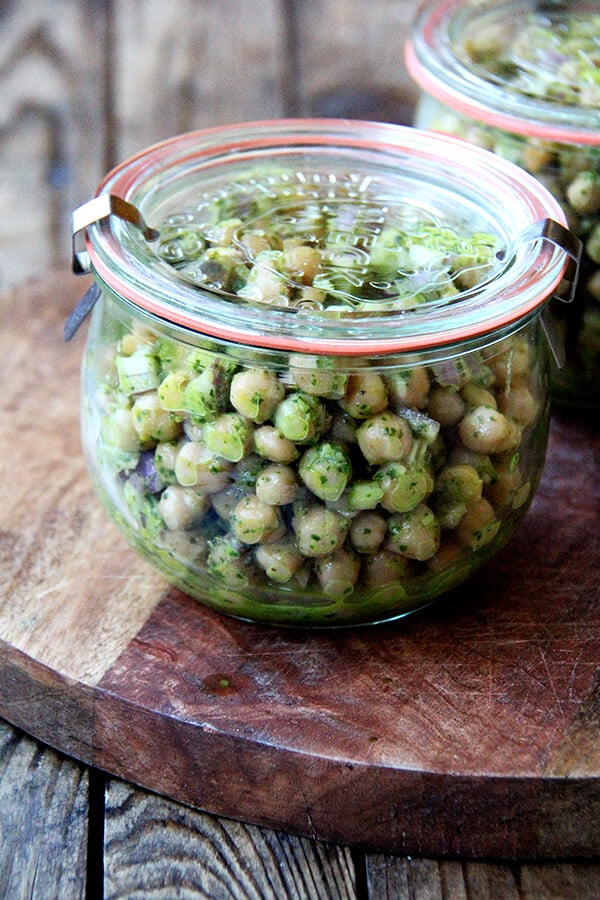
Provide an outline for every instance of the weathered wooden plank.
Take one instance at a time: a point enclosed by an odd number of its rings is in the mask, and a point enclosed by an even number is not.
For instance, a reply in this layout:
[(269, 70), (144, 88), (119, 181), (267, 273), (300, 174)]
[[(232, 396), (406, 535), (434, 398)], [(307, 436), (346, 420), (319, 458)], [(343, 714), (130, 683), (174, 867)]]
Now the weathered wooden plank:
[(0, 287), (42, 272), (50, 263), (68, 263), (70, 212), (93, 193), (100, 178), (114, 164), (152, 142), (186, 130), (237, 121), (292, 115), (327, 115), (409, 121), (416, 92), (404, 68), (402, 45), (418, 0), (371, 0), (368, 17), (361, 0), (221, 0), (175, 0), (167, 5), (157, 0), (128, 0), (114, 5), (102, 0), (37, 0), (27, 4), (3, 4), (0, 10), (0, 202), (11, 213), (0, 222)]
[(74, 900), (85, 896), (88, 822), (88, 774), (85, 768), (30, 739), (4, 722), (0, 721), (0, 861), (0, 895), (11, 900)]
[(275, 117), (283, 114), (283, 84), (287, 69), (285, 50), (284, 20), (279, 0), (221, 0), (217, 3), (206, 0), (171, 0), (167, 7), (161, 0), (127, 0), (114, 5), (115, 112), (118, 134), (115, 150), (120, 159), (158, 140), (185, 131), (237, 121)]
[(416, 91), (404, 64), (404, 44), (418, 5), (417, 0), (369, 0), (368, 5), (361, 0), (291, 0), (291, 14), (296, 30), (295, 89), (298, 115), (329, 115), (407, 123), (411, 121)]
[(104, 58), (105, 34), (104, 3), (81, 0), (37, 0), (33, 3), (3, 3), (0, 10), (0, 205), (4, 212), (0, 224), (0, 287), (5, 287), (31, 275), (42, 273), (50, 263), (69, 263), (70, 211), (89, 196), (104, 170), (105, 100)]
[(138, 790), (124, 782), (110, 780), (106, 792), (104, 868), (105, 876), (105, 897), (109, 900), (134, 896), (160, 898), (203, 896), (216, 900), (251, 898), (255, 900), (311, 900), (342, 900), (356, 897), (353, 864), (348, 850), (201, 813), (184, 806)]
[(439, 861), (430, 859), (404, 858), (373, 854), (366, 858), (368, 894), (374, 900), (468, 900), (472, 898), (479, 900), (596, 900), (600, 892), (600, 865), (591, 862), (575, 864), (559, 863), (543, 863), (532, 865), (519, 865), (472, 861)]

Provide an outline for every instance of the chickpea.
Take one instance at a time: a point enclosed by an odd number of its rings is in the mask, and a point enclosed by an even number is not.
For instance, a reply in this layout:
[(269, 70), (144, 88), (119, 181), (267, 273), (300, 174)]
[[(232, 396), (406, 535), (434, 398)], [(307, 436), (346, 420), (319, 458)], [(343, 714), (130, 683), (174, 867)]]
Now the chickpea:
[(168, 529), (188, 529), (194, 525), (202, 519), (208, 507), (209, 503), (206, 493), (199, 489), (170, 484), (163, 492), (158, 504), (158, 510)]
[(387, 390), (383, 379), (379, 374), (372, 372), (361, 372), (349, 376), (345, 395), (339, 402), (340, 407), (354, 418), (365, 419), (386, 409), (388, 402)]
[(248, 488), (254, 488), (256, 483), (256, 479), (264, 467), (264, 462), (258, 454), (250, 453), (234, 464), (230, 472), (232, 480), (239, 485)]
[(525, 339), (518, 339), (509, 342), (504, 350), (487, 362), (494, 375), (496, 386), (502, 388), (510, 388), (516, 383), (524, 381), (528, 378), (531, 367), (531, 355), (530, 348)]
[(293, 441), (283, 437), (279, 431), (273, 426), (266, 425), (257, 429), (254, 433), (254, 444), (257, 454), (262, 457), (269, 460), (280, 463), (289, 463), (296, 459), (299, 453)]
[(460, 423), (458, 428), (460, 437), (464, 445), (469, 449), (480, 453), (493, 454), (500, 453), (518, 445), (520, 441), (520, 428), (500, 412), (490, 407), (479, 406), (467, 413)]
[(467, 505), (462, 501), (442, 497), (435, 499), (435, 512), (440, 528), (445, 531), (457, 529), (456, 528), (467, 511)]
[(555, 155), (549, 146), (545, 144), (528, 143), (525, 147), (523, 153), (523, 164), (524, 168), (534, 175), (538, 173), (543, 169), (547, 168), (553, 164)]
[(230, 401), (233, 407), (244, 417), (260, 424), (270, 419), (279, 403), (284, 399), (285, 389), (274, 373), (263, 369), (249, 369), (237, 373), (233, 376), (230, 387)]
[(349, 511), (368, 510), (374, 509), (382, 500), (384, 496), (382, 485), (375, 480), (355, 480), (348, 488), (344, 495), (347, 501)]
[(434, 385), (430, 392), (427, 408), (428, 414), (436, 420), (444, 427), (450, 427), (457, 424), (462, 418), (466, 410), (464, 402), (460, 394), (456, 390), (438, 385)]
[(570, 205), (575, 211), (581, 215), (592, 215), (597, 214), (600, 210), (600, 179), (594, 171), (583, 171), (576, 175), (574, 179), (567, 188), (566, 195)]
[(134, 425), (132, 418), (131, 409), (124, 407), (119, 407), (110, 414), (104, 417), (102, 423), (102, 438), (108, 445), (129, 453), (135, 453), (142, 449), (142, 442), (139, 434)]
[(320, 499), (334, 502), (340, 499), (347, 485), (351, 475), (351, 465), (347, 454), (343, 446), (334, 442), (324, 441), (309, 448), (303, 455), (298, 464), (298, 473), (303, 483)]
[(154, 464), (157, 472), (162, 480), (166, 484), (173, 484), (177, 482), (175, 471), (175, 463), (181, 444), (174, 442), (157, 443), (154, 454)]
[(436, 492), (447, 500), (465, 503), (471, 503), (480, 499), (482, 495), (483, 485), (483, 479), (473, 466), (464, 463), (462, 464), (447, 465), (437, 476), (435, 487)]
[(600, 302), (600, 269), (596, 269), (588, 279), (586, 283), (586, 289), (588, 290), (595, 300)]
[(186, 564), (191, 564), (194, 568), (206, 558), (208, 547), (207, 539), (195, 529), (186, 531), (175, 529), (163, 532), (157, 538), (157, 546), (165, 549), (176, 559)]
[(346, 519), (340, 514), (323, 506), (314, 506), (294, 518), (294, 527), (298, 547), (303, 556), (316, 558), (326, 556), (340, 548), (344, 542), (349, 527)]
[(379, 504), (389, 512), (405, 512), (412, 509), (424, 500), (433, 487), (433, 482), (430, 475), (422, 468), (416, 465), (408, 465), (392, 462), (382, 465), (373, 478), (384, 492)]
[(246, 457), (249, 451), (253, 435), (252, 428), (249, 421), (236, 412), (223, 413), (213, 421), (205, 424), (202, 432), (205, 443), (209, 450), (216, 455), (233, 462), (238, 462)]
[(410, 563), (407, 558), (385, 549), (371, 555), (367, 555), (363, 558), (361, 570), (362, 578), (366, 588), (378, 588), (390, 584), (401, 584), (410, 573)]
[(256, 581), (256, 573), (252, 559), (246, 548), (241, 545), (234, 537), (228, 535), (216, 538), (209, 543), (209, 550), (207, 558), (207, 566), (209, 574), (213, 577), (232, 587), (243, 588)]
[(489, 455), (473, 451), (468, 449), (462, 444), (457, 444), (452, 450), (448, 458), (448, 465), (465, 465), (472, 466), (481, 478), (484, 484), (490, 483), (496, 476), (496, 470)]
[(314, 357), (307, 359), (291, 359), (289, 372), (294, 382), (300, 390), (310, 395), (319, 396), (329, 399), (341, 399), (346, 391), (348, 376), (339, 370), (325, 366), (319, 358)]
[(138, 350), (143, 349), (147, 352), (151, 349), (155, 339), (153, 332), (139, 321), (134, 321), (130, 332), (124, 335), (119, 342), (118, 347), (119, 353), (124, 356), (129, 356)]
[(318, 289), (312, 286), (305, 286), (300, 288), (294, 304), (297, 308), (310, 310), (313, 309), (322, 309), (327, 295), (326, 291)]
[(522, 472), (516, 459), (512, 459), (500, 467), (498, 467), (496, 479), (485, 487), (485, 496), (492, 504), (497, 511), (502, 507), (517, 509), (525, 503), (531, 491), (531, 485), (529, 481), (524, 481)]
[(317, 398), (302, 392), (296, 392), (289, 395), (278, 405), (274, 415), (274, 424), (281, 434), (286, 438), (297, 443), (311, 443), (315, 440), (327, 429), (329, 421), (329, 415), (324, 404)]
[(356, 433), (358, 444), (367, 462), (372, 465), (382, 464), (391, 461), (402, 461), (408, 456), (413, 444), (413, 440), (410, 428), (405, 419), (390, 412), (385, 412), (366, 420), (361, 424)]
[(497, 402), (495, 396), (485, 388), (470, 382), (462, 388), (460, 393), (463, 400), (467, 407), (472, 407), (485, 406), (493, 409), (497, 408)]
[(201, 372), (185, 384), (182, 395), (183, 407), (196, 423), (210, 421), (219, 415), (219, 413), (225, 411), (229, 394), (230, 374), (226, 367), (217, 360), (206, 365)]
[(187, 373), (177, 372), (171, 372), (165, 376), (158, 388), (158, 394), (161, 407), (172, 412), (176, 412), (183, 413), (185, 408), (184, 393), (186, 387), (189, 382), (189, 377)]
[(408, 558), (424, 562), (437, 552), (440, 542), (440, 532), (439, 525), (432, 510), (426, 504), (419, 504), (418, 506), (406, 513), (398, 513), (391, 516), (388, 525), (388, 535), (387, 548), (392, 551)]
[(286, 247), (283, 252), (283, 267), (290, 277), (295, 281), (300, 282), (306, 285), (311, 285), (320, 267), (320, 252), (314, 247), (303, 245), (300, 246)]
[(256, 480), (256, 495), (261, 501), (270, 505), (285, 505), (293, 502), (298, 491), (298, 482), (295, 471), (292, 467), (280, 464), (271, 464), (262, 469)]
[(517, 384), (512, 388), (510, 392), (500, 394), (499, 399), (500, 410), (508, 417), (520, 425), (525, 427), (531, 424), (537, 417), (539, 410), (539, 405), (537, 400), (527, 386), (523, 384)]
[(319, 558), (315, 562), (314, 568), (322, 590), (325, 595), (334, 599), (352, 594), (360, 571), (360, 561), (354, 553), (344, 548), (340, 548), (328, 556)]
[(461, 544), (475, 550), (482, 548), (492, 541), (498, 532), (501, 522), (495, 518), (494, 509), (486, 498), (482, 498), (468, 506), (467, 510), (456, 529), (455, 533), (458, 540)]
[(247, 230), (236, 241), (244, 252), (245, 257), (252, 260), (261, 252), (277, 248), (273, 247), (270, 240), (263, 232), (259, 231)]
[(263, 569), (270, 580), (279, 583), (288, 583), (302, 566), (303, 559), (293, 539), (288, 538), (283, 540), (258, 546), (255, 552), (255, 559), (259, 566)]
[(228, 523), (235, 507), (245, 495), (249, 493), (249, 489), (241, 486), (235, 483), (231, 483), (222, 490), (210, 496), (211, 503), (212, 507), (219, 517)]
[(214, 245), (229, 246), (233, 243), (237, 233), (242, 225), (241, 218), (229, 218), (212, 225), (207, 230), (207, 236)]
[(600, 223), (596, 223), (585, 242), (585, 251), (588, 257), (596, 264), (600, 264)]
[(237, 503), (232, 512), (230, 522), (233, 533), (238, 540), (245, 544), (256, 544), (264, 541), (267, 537), (280, 529), (281, 521), (277, 508), (263, 501), (255, 495), (250, 494), (245, 496)]
[(141, 441), (145, 443), (149, 441), (166, 442), (174, 440), (182, 434), (182, 427), (180, 421), (167, 410), (162, 409), (157, 392), (153, 391), (138, 395), (133, 405), (131, 412), (132, 423)]
[(430, 383), (428, 372), (424, 366), (417, 366), (410, 369), (399, 370), (387, 376), (385, 380), (391, 405), (400, 406), (407, 406), (422, 409), (427, 406)]
[(505, 21), (486, 23), (476, 31), (471, 31), (465, 41), (465, 48), (472, 59), (479, 61), (488, 57), (497, 57), (506, 46), (510, 46), (512, 41), (511, 24), (508, 19)]
[(387, 531), (387, 521), (385, 517), (376, 511), (366, 510), (359, 513), (352, 522), (349, 533), (349, 539), (354, 549), (361, 553), (369, 554), (377, 552), (381, 547), (385, 539)]
[(186, 418), (183, 423), (183, 433), (188, 440), (199, 443), (203, 441), (203, 423), (196, 423)]
[(201, 487), (209, 494), (215, 493), (221, 490), (229, 483), (232, 466), (230, 462), (216, 456), (202, 443), (189, 441), (183, 443), (178, 451), (175, 463), (175, 475), (179, 484), (186, 486), (196, 486)]
[(437, 552), (427, 561), (427, 565), (430, 570), (437, 573), (443, 572), (447, 569), (456, 564), (459, 560), (465, 556), (465, 549), (462, 545), (452, 538), (447, 538), (441, 542), (440, 546)]
[(280, 271), (280, 267), (282, 263), (282, 251), (274, 250), (268, 250), (258, 253), (248, 274), (246, 284), (237, 291), (238, 295), (253, 301), (270, 305), (281, 306), (289, 305), (290, 288), (286, 283)]
[(329, 430), (329, 435), (331, 439), (343, 443), (349, 444), (356, 443), (356, 432), (358, 425), (357, 420), (342, 410), (338, 409), (332, 415)]

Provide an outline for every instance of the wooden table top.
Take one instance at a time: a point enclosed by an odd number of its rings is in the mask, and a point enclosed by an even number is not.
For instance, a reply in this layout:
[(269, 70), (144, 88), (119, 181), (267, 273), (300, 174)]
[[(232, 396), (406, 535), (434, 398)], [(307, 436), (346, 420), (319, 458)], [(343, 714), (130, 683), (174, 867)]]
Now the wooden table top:
[[(42, 541), (44, 555), (29, 565), (27, 578), (6, 583), (0, 598), (0, 712), (12, 722), (0, 722), (0, 880), (8, 897), (32, 896), (44, 898), (149, 896), (155, 891), (164, 896), (251, 897), (397, 897), (592, 898), (600, 894), (600, 870), (594, 850), (598, 807), (598, 678), (594, 658), (594, 615), (598, 603), (597, 580), (580, 554), (580, 572), (561, 573), (563, 595), (577, 597), (577, 613), (589, 639), (584, 650), (577, 625), (565, 612), (566, 644), (555, 647), (559, 660), (545, 660), (546, 670), (554, 672), (546, 684), (541, 670), (528, 670), (532, 679), (519, 716), (530, 721), (531, 753), (519, 753), (520, 765), (529, 765), (534, 776), (544, 724), (554, 736), (554, 753), (546, 765), (544, 781), (569, 790), (564, 834), (584, 835), (580, 843), (567, 837), (569, 852), (563, 857), (558, 846), (535, 864), (520, 858), (518, 846), (507, 839), (509, 861), (481, 861), (451, 851), (461, 845), (448, 839), (443, 860), (432, 853), (413, 854), (384, 852), (368, 842), (325, 842), (319, 823), (307, 830), (270, 828), (265, 824), (243, 824), (256, 818), (205, 812), (152, 791), (135, 786), (128, 778), (118, 778), (102, 756), (80, 751), (81, 735), (75, 722), (61, 721), (61, 740), (53, 741), (46, 727), (54, 715), (26, 694), (35, 685), (39, 689), (45, 669), (49, 688), (54, 676), (51, 652), (41, 638), (23, 654), (11, 641), (32, 611), (26, 604), (19, 607), (20, 620), (15, 624), (15, 607), (9, 605), (25, 582), (30, 591), (35, 575), (38, 606), (57, 585), (43, 579), (53, 564), (50, 543)], [(32, 368), (46, 379), (58, 375), (44, 354), (66, 312), (85, 285), (60, 272), (5, 295), (0, 312), (3, 334), (29, 333)], [(72, 672), (81, 672), (85, 656), (89, 684), (94, 680), (98, 659), (88, 647), (71, 647)], [(14, 445), (4, 448), (2, 483), (3, 494), (20, 489), (13, 464)], [(10, 419), (21, 399), (15, 370), (2, 393), (3, 417)], [(0, 554), (7, 574), (15, 551), (13, 522), (2, 523)], [(420, 815), (441, 815), (430, 785), (423, 781), (423, 796), (416, 798)], [(107, 633), (119, 659), (132, 637)], [(566, 686), (558, 676), (569, 652), (578, 654), (578, 666), (571, 662)], [(560, 694), (541, 716), (547, 684)], [(508, 761), (498, 747), (492, 754), (498, 776)], [(599, 458), (583, 455), (581, 464), (588, 479)], [(44, 530), (58, 528), (49, 504), (44, 519)], [(589, 511), (592, 484), (579, 508)], [(546, 640), (538, 627), (534, 637), (538, 649)], [(574, 859), (573, 847), (582, 846), (585, 860)], [(526, 846), (550, 848), (546, 837)], [(21, 680), (15, 678), (15, 654), (19, 655)], [(518, 821), (519, 808), (515, 815), (516, 834), (527, 834)], [(449, 835), (460, 825), (449, 821), (443, 824)], [(136, 635), (146, 618), (142, 615), (132, 626)], [(50, 706), (56, 697), (51, 690), (42, 695)], [(72, 444), (68, 426), (62, 438), (66, 447)], [(477, 832), (477, 820), (459, 826)], [(452, 618), (442, 619), (441, 626), (452, 630)], [(28, 719), (33, 707), (42, 725)], [(576, 553), (566, 541), (561, 554)], [(56, 487), (49, 483), (50, 493), (62, 485), (56, 471)], [(29, 456), (30, 471), (40, 464)], [(77, 681), (63, 671), (63, 682)], [(474, 756), (468, 773), (477, 770)], [(568, 464), (568, 453), (558, 460)], [(507, 682), (505, 701), (511, 697)], [(56, 341), (56, 352), (65, 352)]]

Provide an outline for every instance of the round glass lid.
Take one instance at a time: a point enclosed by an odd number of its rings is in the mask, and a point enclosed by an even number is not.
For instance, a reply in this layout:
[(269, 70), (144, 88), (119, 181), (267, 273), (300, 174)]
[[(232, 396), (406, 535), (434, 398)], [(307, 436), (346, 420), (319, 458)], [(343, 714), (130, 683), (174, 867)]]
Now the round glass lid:
[(566, 263), (563, 250), (522, 236), (548, 217), (564, 223), (562, 211), (545, 188), (517, 167), (461, 141), (397, 126), (357, 123), (292, 120), (189, 135), (158, 145), (114, 171), (100, 188), (133, 203), (154, 231), (151, 240), (128, 222), (112, 219), (90, 227), (88, 241), (92, 266), (105, 281), (127, 299), (165, 319), (232, 340), (283, 347), (296, 342), (329, 342), (331, 352), (348, 352), (349, 344), (392, 345), (398, 348), (444, 342), (458, 334), (476, 334), (528, 314), (560, 280)]
[(238, 302), (290, 309), (313, 310), (327, 317), (399, 311), (452, 301), (463, 292), (493, 277), (501, 267), (496, 255), (504, 239), (485, 214), (472, 208), (458, 213), (455, 199), (438, 187), (438, 197), (428, 196), (425, 185), (418, 194), (406, 183), (394, 186), (379, 176), (304, 166), (305, 161), (294, 157), (286, 166), (259, 166), (208, 191), (204, 189), (181, 205), (171, 200), (155, 222), (160, 234), (153, 251), (187, 283), (221, 293)]
[(503, 0), (483, 4), (477, 0), (440, 0), (422, 7), (407, 47), (407, 64), (418, 83), (456, 108), (466, 105), (464, 110), (502, 128), (509, 116), (515, 119), (514, 131), (592, 143), (600, 143), (600, 9), (597, 2), (524, 2), (520, 0)]

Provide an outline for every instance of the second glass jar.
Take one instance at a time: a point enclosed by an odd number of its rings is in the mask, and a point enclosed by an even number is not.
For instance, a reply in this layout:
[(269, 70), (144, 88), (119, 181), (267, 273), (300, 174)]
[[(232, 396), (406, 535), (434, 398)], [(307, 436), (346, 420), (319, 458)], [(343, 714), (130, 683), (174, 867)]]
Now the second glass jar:
[(562, 367), (552, 366), (552, 399), (566, 406), (597, 408), (600, 404), (600, 50), (600, 10), (596, 2), (532, 4), (523, 0), (503, 0), (482, 4), (476, 0), (441, 0), (421, 5), (406, 52), (408, 68), (422, 90), (414, 125), (418, 127), (454, 134), (518, 164), (545, 184), (562, 204), (571, 228), (584, 244), (578, 287), (571, 304), (553, 304), (555, 328), (566, 353)]

